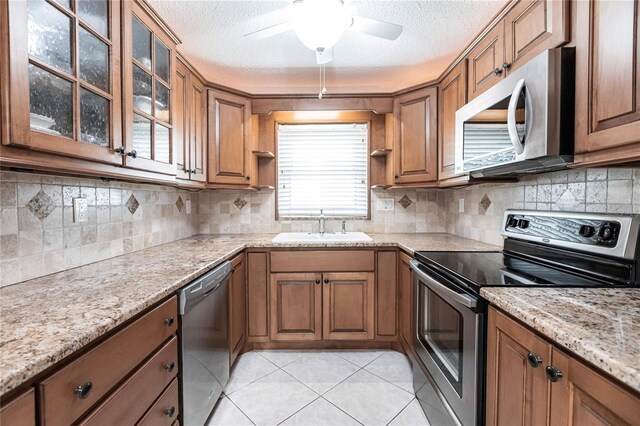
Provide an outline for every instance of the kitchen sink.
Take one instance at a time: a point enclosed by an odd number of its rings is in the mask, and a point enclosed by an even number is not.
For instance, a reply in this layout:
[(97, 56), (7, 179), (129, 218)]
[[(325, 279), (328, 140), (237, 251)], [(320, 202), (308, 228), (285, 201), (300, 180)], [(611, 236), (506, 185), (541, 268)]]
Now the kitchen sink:
[(318, 233), (298, 232), (284, 232), (286, 233), (281, 233), (272, 239), (272, 243), (287, 243), (310, 242), (310, 243), (317, 242), (370, 242), (374, 240), (363, 232), (332, 233), (326, 233), (322, 234)]

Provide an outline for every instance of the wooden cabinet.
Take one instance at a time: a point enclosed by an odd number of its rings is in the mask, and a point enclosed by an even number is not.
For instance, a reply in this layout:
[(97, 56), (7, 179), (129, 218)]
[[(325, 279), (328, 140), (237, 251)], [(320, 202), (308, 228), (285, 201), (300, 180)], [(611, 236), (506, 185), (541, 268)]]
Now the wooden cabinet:
[(209, 136), (208, 159), (208, 183), (234, 186), (252, 186), (252, 178), (251, 174), (252, 166), (251, 141), (250, 133), (251, 129), (251, 104), (249, 99), (216, 90), (208, 90), (208, 132)]
[(124, 8), (123, 31), (123, 79), (125, 155), (125, 166), (132, 168), (171, 175), (176, 175), (175, 156), (173, 142), (173, 120), (172, 111), (175, 99), (175, 79), (176, 56), (175, 51), (178, 40), (166, 27), (145, 2), (129, 1), (122, 3)]
[(179, 392), (178, 379), (174, 379), (164, 392), (160, 396), (154, 404), (137, 424), (139, 426), (169, 426), (174, 424), (177, 420), (179, 416)]
[(467, 56), (469, 70), (468, 85), (468, 96), (469, 100), (473, 99), (503, 78), (546, 49), (557, 47), (569, 41), (569, 2), (565, 0), (518, 0), (501, 21), (483, 37)]
[(47, 424), (72, 424), (105, 396), (109, 394), (114, 386), (129, 376), (133, 369), (152, 353), (165, 341), (175, 335), (177, 328), (177, 298), (173, 297), (143, 316), (78, 358), (43, 380), (39, 385), (42, 410), (42, 417)]
[(551, 402), (550, 425), (632, 425), (638, 423), (640, 416), (640, 397), (607, 378), (579, 360), (554, 347), (552, 358), (552, 367), (562, 373), (562, 377), (556, 382), (551, 384)]
[(544, 340), (512, 318), (490, 307), (488, 322), (487, 355), (486, 425), (587, 425), (630, 425), (636, 423), (640, 415), (640, 397), (593, 369), (577, 358), (566, 353)]
[(437, 181), (437, 87), (431, 87), (402, 95), (394, 100), (394, 110), (395, 132), (393, 153), (394, 159), (394, 184), (413, 184)]
[(376, 258), (376, 277), (375, 290), (376, 298), (375, 302), (376, 310), (376, 339), (382, 339), (397, 340), (398, 332), (398, 305), (397, 256), (397, 251), (378, 251)]
[(344, 272), (340, 273), (323, 273), (323, 330), (322, 335), (324, 340), (362, 340), (373, 339), (374, 335), (374, 274), (370, 272)]
[(602, 1), (576, 2), (576, 141), (577, 162), (599, 164), (620, 160), (640, 160), (640, 50), (640, 3), (636, 0), (627, 1)]
[(3, 2), (2, 24), (3, 32), (8, 28), (8, 57), (1, 57), (7, 64), (5, 81), (8, 97), (3, 97), (3, 115), (8, 116), (9, 132), (3, 139), (4, 144), (115, 165), (122, 165), (122, 157), (113, 150), (122, 144), (121, 123), (120, 38), (121, 1), (111, 0), (88, 12), (82, 8), (72, 9), (63, 2), (27, 1)]
[(246, 252), (247, 272), (247, 340), (251, 342), (268, 341), (270, 332), (269, 319), (269, 253), (265, 252), (255, 252), (250, 251)]
[(444, 77), (440, 85), (439, 104), (438, 102), (439, 114), (439, 136), (438, 140), (439, 162), (439, 172), (438, 176), (439, 180), (444, 180), (455, 176), (455, 125), (456, 111), (466, 104), (467, 95), (467, 60), (463, 60)]
[(30, 389), (7, 403), (3, 399), (0, 409), (0, 425), (23, 426), (35, 426), (36, 422), (36, 414), (34, 390)]
[(247, 290), (246, 292), (245, 254), (240, 254), (231, 260), (233, 270), (230, 282), (229, 301), (229, 337), (230, 365), (232, 366), (235, 360), (241, 351), (246, 339), (246, 306)]
[(206, 172), (205, 161), (207, 145), (206, 122), (206, 95), (203, 81), (178, 57), (175, 79), (175, 101), (173, 110), (174, 116), (174, 148), (176, 163), (177, 178), (199, 182), (206, 182)]
[(469, 53), (467, 57), (468, 65), (468, 100), (473, 99), (503, 78), (503, 65), (505, 62), (504, 37), (504, 22), (501, 21), (489, 32), (480, 41)]
[(413, 317), (414, 313), (413, 290), (413, 286), (410, 265), (411, 257), (404, 253), (400, 253), (399, 258), (398, 278), (399, 292), (400, 329), (400, 340), (406, 352), (413, 353), (413, 336), (414, 322)]
[[(487, 425), (545, 425), (548, 412), (548, 398), (550, 383), (545, 376), (545, 366), (550, 364), (552, 346), (510, 318), (490, 307), (488, 322), (487, 347), (487, 380), (486, 415)], [(531, 356), (533, 364), (529, 364)]]
[(316, 273), (276, 273), (271, 275), (270, 285), (271, 313), (271, 340), (322, 340), (322, 274)]

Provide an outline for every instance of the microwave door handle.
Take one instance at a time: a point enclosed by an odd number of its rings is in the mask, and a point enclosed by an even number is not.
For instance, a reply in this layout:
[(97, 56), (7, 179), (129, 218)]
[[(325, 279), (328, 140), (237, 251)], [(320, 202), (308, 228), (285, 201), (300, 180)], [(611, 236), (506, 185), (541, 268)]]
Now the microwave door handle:
[(520, 95), (525, 86), (525, 79), (520, 79), (517, 83), (511, 97), (508, 108), (507, 115), (507, 126), (511, 142), (517, 154), (522, 154), (524, 151), (524, 146), (518, 135), (516, 124), (516, 118), (517, 106)]
[(446, 286), (438, 282), (418, 268), (420, 264), (415, 260), (410, 260), (410, 267), (420, 280), (424, 281), (430, 289), (439, 294), (455, 301), (469, 308), (475, 308), (477, 305), (477, 300), (467, 295), (458, 293)]

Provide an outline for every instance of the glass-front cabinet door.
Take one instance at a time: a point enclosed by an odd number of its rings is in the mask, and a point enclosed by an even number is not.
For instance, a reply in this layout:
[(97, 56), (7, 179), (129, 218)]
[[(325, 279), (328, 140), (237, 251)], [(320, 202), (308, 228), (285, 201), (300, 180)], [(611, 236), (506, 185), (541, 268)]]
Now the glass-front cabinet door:
[(9, 100), (10, 134), (4, 143), (74, 157), (121, 165), (122, 157), (115, 150), (122, 142), (121, 127), (120, 33), (121, 1), (112, 0), (22, 0), (7, 2), (9, 33)]
[(173, 147), (173, 119), (171, 113), (174, 101), (174, 71), (176, 64), (175, 48), (178, 40), (151, 15), (151, 11), (143, 7), (135, 1), (123, 2), (125, 8), (124, 19), (124, 71), (123, 75), (125, 112), (124, 116), (125, 150), (125, 166), (133, 168), (172, 175), (176, 174), (176, 157)]

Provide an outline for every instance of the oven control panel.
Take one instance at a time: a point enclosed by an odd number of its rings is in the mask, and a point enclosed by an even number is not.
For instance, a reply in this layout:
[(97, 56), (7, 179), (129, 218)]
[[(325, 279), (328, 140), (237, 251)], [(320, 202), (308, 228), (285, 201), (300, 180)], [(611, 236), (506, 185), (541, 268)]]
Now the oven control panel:
[(504, 230), (512, 234), (518, 234), (536, 237), (546, 240), (563, 241), (593, 246), (613, 247), (617, 245), (620, 234), (621, 226), (620, 222), (613, 220), (593, 219), (573, 217), (551, 216), (541, 216), (530, 214), (511, 213), (506, 215), (504, 226)]

